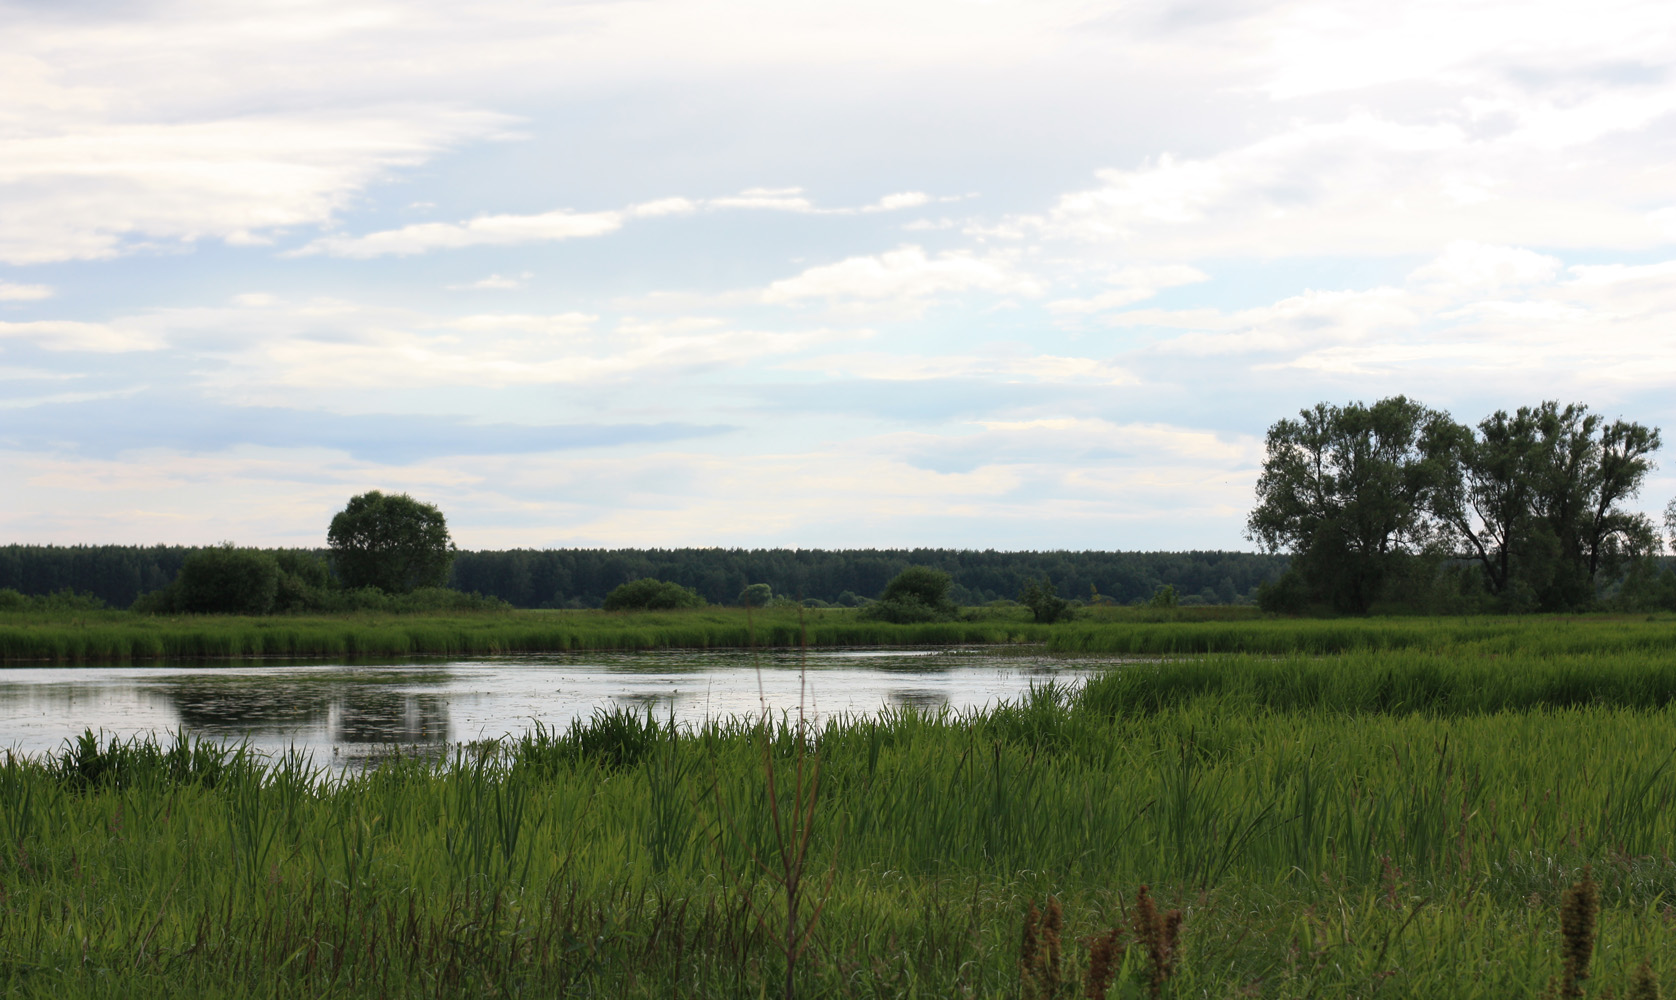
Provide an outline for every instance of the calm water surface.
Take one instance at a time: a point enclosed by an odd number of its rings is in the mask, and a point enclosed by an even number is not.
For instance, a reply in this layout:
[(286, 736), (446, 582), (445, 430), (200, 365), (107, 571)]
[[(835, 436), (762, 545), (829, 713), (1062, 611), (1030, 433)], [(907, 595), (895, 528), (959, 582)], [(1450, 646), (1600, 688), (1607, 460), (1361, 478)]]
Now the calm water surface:
[(31, 754), (54, 749), (88, 729), (124, 736), (184, 731), (273, 751), (295, 747), (346, 764), (401, 747), (437, 750), (454, 743), (523, 733), (538, 723), (560, 729), (599, 710), (624, 707), (692, 723), (711, 718), (804, 710), (815, 718), (871, 714), (891, 705), (969, 710), (1019, 696), (1048, 681), (1072, 685), (1118, 661), (1056, 658), (1037, 651), (961, 648), (933, 650), (828, 650), (806, 652), (686, 651), (528, 656), (370, 664), (184, 664), (141, 666), (0, 669), (0, 746)]

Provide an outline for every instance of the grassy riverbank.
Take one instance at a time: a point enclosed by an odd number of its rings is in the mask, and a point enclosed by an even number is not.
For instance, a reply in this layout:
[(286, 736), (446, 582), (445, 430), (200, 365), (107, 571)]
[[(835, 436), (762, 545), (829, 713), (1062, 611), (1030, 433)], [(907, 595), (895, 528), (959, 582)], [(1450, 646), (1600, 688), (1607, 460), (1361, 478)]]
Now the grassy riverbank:
[(0, 616), (0, 661), (63, 663), (114, 662), (188, 658), (401, 656), (768, 646), (816, 646), (976, 644), (1040, 641), (1049, 633), (1015, 615), (986, 617), (969, 621), (904, 625), (858, 620), (853, 612), (840, 612), (709, 608), (670, 612), (612, 613), (593, 611), (512, 611), (424, 614), (351, 614), (328, 616), (152, 616), (121, 612)]
[[(1075, 692), (1048, 688), (1023, 702), (967, 717), (899, 712), (876, 721), (838, 720), (801, 733), (792, 719), (676, 731), (626, 715), (502, 745), (463, 748), (449, 761), (393, 760), (374, 771), (318, 782), (302, 760), (262, 761), (201, 746), (85, 742), (48, 761), (9, 759), (0, 768), (0, 994), (20, 996), (781, 996), (789, 977), (796, 996), (1047, 996), (1056, 937), (1064, 996), (1077, 995), (1097, 935), (1126, 928), (1110, 996), (1230, 996), (1539, 997), (1583, 944), (1575, 899), (1569, 953), (1560, 931), (1562, 898), (1589, 873), (1600, 903), (1585, 995), (1626, 995), (1645, 958), (1654, 975), (1675, 976), (1676, 711), (1667, 657), (1562, 654), (1538, 631), (1528, 646), (1362, 649), (1339, 655), (1234, 655), (1130, 665)], [(1032, 904), (1042, 911), (1030, 947), (1023, 932)]]
[(1228, 653), (1333, 655), (1361, 651), (1415, 650), (1474, 656), (1506, 655), (1516, 650), (1547, 655), (1663, 655), (1676, 650), (1676, 617), (1615, 616), (1329, 619), (1261, 619), (1252, 607), (1218, 607), (1167, 609), (1104, 607), (1083, 609), (1075, 620), (1050, 626), (1038, 625), (1020, 608), (969, 609), (960, 621), (907, 625), (863, 620), (852, 610), (710, 608), (667, 612), (503, 611), (399, 614), (363, 613), (322, 616), (151, 616), (122, 611), (0, 613), (0, 662), (77, 663), (193, 658), (454, 655), (639, 649), (1044, 643), (1056, 652), (1151, 655)]

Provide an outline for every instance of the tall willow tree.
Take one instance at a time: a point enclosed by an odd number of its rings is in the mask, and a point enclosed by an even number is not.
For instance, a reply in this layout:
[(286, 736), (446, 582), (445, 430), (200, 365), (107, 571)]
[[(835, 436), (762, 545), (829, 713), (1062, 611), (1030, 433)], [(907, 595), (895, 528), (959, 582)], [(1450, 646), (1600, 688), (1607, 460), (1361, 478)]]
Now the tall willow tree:
[(1294, 568), (1313, 599), (1345, 611), (1364, 613), (1384, 594), (1389, 581), (1421, 554), (1437, 549), (1448, 528), (1435, 514), (1437, 497), (1449, 490), (1457, 474), (1452, 460), (1458, 449), (1459, 428), (1447, 416), (1401, 395), (1366, 405), (1358, 402), (1340, 406), (1322, 403), (1271, 426), (1266, 439), (1267, 454), (1257, 486), (1257, 504), (1247, 521), (1247, 536), (1270, 552), (1291, 552)]
[(1511, 609), (1565, 610), (1591, 602), (1602, 579), (1617, 574), (1625, 560), (1659, 549), (1658, 529), (1647, 516), (1624, 509), (1624, 503), (1636, 497), (1653, 465), (1651, 456), (1661, 445), (1659, 430), (1620, 420), (1609, 423), (1582, 405), (1547, 402), (1513, 412), (1497, 411), (1472, 430), (1461, 428), (1456, 437), (1456, 459), (1461, 472), (1454, 488), (1440, 498), (1439, 511), (1461, 541), (1464, 555), (1479, 562), (1487, 590)]

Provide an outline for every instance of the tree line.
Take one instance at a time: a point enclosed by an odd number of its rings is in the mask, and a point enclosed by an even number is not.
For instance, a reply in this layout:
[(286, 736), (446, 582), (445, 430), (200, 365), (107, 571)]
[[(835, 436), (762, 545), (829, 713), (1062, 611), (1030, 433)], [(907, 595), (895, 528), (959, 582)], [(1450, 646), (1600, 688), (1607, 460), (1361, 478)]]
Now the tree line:
[[(1129, 604), (1150, 600), (1163, 586), (1173, 587), (1184, 603), (1234, 603), (1252, 600), (1258, 585), (1278, 578), (1288, 562), (1285, 556), (1244, 552), (990, 551), (943, 549), (530, 549), (454, 552), (446, 586), (502, 600), (520, 608), (598, 608), (615, 587), (647, 576), (690, 587), (710, 603), (734, 604), (747, 586), (766, 583), (774, 595), (848, 606), (879, 595), (890, 581), (910, 565), (927, 566), (950, 574), (952, 600), (970, 605), (1017, 598), (1033, 580), (1050, 579), (1062, 597)], [(128, 607), (142, 595), (170, 587), (188, 557), (209, 547), (161, 546), (40, 546), (0, 545), (0, 587), (35, 596), (67, 591), (93, 595), (113, 607)], [(315, 572), (314, 563), (290, 557), (277, 560), (292, 577)], [(268, 550), (324, 559), (328, 549)], [(284, 575), (276, 578), (283, 600), (286, 583)]]
[(1272, 611), (1300, 611), (1314, 606), (1361, 614), (1379, 606), (1440, 611), (1571, 611), (1612, 603), (1628, 607), (1676, 607), (1676, 578), (1657, 563), (1665, 541), (1654, 520), (1627, 507), (1641, 491), (1661, 443), (1659, 429), (1620, 419), (1610, 421), (1583, 405), (1551, 401), (1492, 414), (1471, 427), (1403, 395), (1372, 403), (1321, 404), (1272, 425), (1246, 534), (1269, 552), (1293, 556), (1287, 573), (1260, 593), (1260, 604)]

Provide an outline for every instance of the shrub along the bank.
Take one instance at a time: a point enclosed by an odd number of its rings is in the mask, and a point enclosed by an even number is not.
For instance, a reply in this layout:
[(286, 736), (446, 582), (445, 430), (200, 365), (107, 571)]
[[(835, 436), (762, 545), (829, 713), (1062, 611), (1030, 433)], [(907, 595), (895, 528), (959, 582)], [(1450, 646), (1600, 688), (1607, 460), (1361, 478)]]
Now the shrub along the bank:
[(225, 546), (195, 551), (187, 557), (176, 580), (167, 587), (141, 596), (131, 610), (149, 615), (190, 614), (268, 615), (273, 613), (424, 612), (508, 610), (511, 606), (501, 599), (436, 587), (419, 588), (405, 593), (389, 593), (374, 587), (345, 588), (332, 579), (324, 560), (314, 554), (297, 550), (269, 551)]
[(604, 599), (603, 610), (612, 611), (666, 610), (704, 607), (707, 603), (695, 590), (670, 582), (647, 577), (617, 586)]
[(953, 580), (948, 573), (925, 566), (909, 566), (889, 582), (877, 601), (869, 605), (859, 613), (862, 619), (905, 624), (954, 620), (961, 611), (948, 596)]

